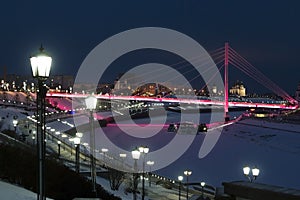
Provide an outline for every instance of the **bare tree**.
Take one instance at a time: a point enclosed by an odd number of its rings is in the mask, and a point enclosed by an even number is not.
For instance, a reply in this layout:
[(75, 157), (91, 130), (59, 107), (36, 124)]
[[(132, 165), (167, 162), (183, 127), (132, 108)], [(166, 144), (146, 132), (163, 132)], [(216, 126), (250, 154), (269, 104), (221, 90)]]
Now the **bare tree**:
[(109, 176), (110, 186), (112, 190), (118, 190), (120, 186), (124, 180), (124, 172), (111, 168), (107, 169), (109, 170)]

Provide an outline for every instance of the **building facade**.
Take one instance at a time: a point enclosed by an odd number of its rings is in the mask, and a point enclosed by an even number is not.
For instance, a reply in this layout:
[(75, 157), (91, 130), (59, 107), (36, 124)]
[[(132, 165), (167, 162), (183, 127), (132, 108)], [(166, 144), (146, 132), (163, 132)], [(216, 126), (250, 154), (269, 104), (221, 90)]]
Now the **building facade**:
[(244, 96), (246, 96), (246, 89), (242, 81), (237, 81), (231, 88), (229, 91), (230, 94), (233, 95)]

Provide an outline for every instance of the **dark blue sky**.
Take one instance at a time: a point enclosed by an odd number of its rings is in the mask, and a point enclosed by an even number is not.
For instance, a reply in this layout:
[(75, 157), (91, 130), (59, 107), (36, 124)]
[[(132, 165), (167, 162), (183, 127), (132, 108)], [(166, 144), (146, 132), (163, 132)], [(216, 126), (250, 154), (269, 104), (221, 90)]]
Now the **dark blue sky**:
[[(181, 32), (195, 39), (209, 51), (223, 46), (225, 41), (229, 41), (231, 46), (271, 79), (289, 93), (293, 94), (300, 79), (297, 71), (299, 67), (300, 37), (300, 2), (296, 0), (286, 1), (237, 1), (183, 0), (159, 0), (143, 1), (139, 0), (101, 1), (23, 1), (8, 1), (0, 6), (1, 41), (0, 56), (0, 75), (3, 75), (3, 66), (7, 66), (7, 73), (30, 74), (29, 56), (43, 43), (46, 50), (53, 56), (53, 65), (52, 74), (75, 74), (78, 68), (85, 57), (98, 43), (115, 34), (133, 28), (151, 26), (170, 28)], [(123, 72), (117, 68), (112, 71)], [(113, 79), (115, 74), (107, 78)]]

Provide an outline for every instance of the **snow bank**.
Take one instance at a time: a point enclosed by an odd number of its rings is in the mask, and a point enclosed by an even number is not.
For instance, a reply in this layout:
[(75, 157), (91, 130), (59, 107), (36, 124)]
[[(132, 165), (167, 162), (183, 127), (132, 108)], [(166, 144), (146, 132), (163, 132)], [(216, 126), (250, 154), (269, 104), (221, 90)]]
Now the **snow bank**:
[(34, 193), (21, 187), (16, 186), (2, 181), (0, 181), (0, 193), (1, 199), (10, 200), (36, 200), (37, 198), (37, 194)]

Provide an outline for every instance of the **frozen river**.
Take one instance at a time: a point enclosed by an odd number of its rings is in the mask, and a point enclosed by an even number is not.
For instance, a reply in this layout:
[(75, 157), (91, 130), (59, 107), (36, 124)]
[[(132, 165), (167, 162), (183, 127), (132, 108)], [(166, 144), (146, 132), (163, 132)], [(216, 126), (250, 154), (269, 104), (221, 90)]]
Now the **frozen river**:
[[(225, 127), (212, 130), (206, 133), (194, 134), (177, 134), (167, 131), (167, 123), (180, 121), (181, 113), (168, 112), (165, 117), (155, 116), (150, 119), (135, 119), (135, 124), (130, 120), (125, 120), (121, 121), (116, 124), (110, 124), (106, 127), (96, 129), (96, 148), (101, 152), (102, 147), (108, 149), (107, 155), (117, 158), (120, 153), (126, 153), (127, 157), (124, 161), (130, 165), (134, 165), (130, 153), (134, 148), (142, 145), (150, 147), (150, 151), (144, 161), (151, 160), (156, 163), (151, 167), (156, 173), (176, 180), (179, 175), (183, 175), (183, 171), (187, 169), (191, 170), (192, 174), (190, 180), (195, 182), (204, 181), (211, 185), (220, 186), (225, 181), (246, 180), (242, 172), (242, 168), (246, 165), (258, 167), (261, 171), (257, 181), (259, 182), (295, 188), (300, 188), (300, 184), (298, 178), (298, 170), (300, 167), (300, 131), (300, 126), (260, 120), (247, 119)], [(209, 135), (212, 148), (209, 150), (207, 155), (199, 156), (199, 151)], [(201, 113), (200, 121), (203, 123), (208, 123), (210, 119), (209, 113)], [(83, 142), (89, 142), (89, 135), (87, 131), (82, 138)], [(196, 114), (187, 114), (185, 119), (194, 120)], [(241, 114), (240, 112), (230, 114), (232, 117)], [(138, 164), (140, 170), (142, 165), (141, 159)], [(98, 157), (102, 158), (103, 154), (99, 154)], [(220, 118), (224, 114), (220, 113)], [(149, 170), (148, 165), (145, 170)]]

